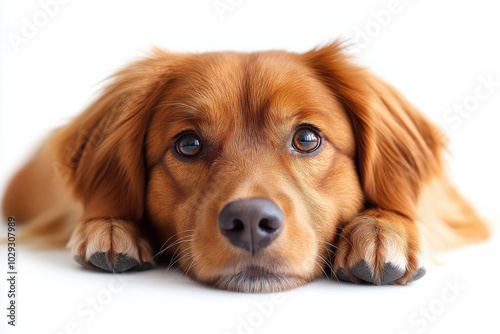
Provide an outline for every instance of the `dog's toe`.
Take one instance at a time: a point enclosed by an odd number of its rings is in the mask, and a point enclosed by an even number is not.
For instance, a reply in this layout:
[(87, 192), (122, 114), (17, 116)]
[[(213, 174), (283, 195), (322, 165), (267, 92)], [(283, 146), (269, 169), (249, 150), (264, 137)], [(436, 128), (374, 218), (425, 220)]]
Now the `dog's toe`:
[(73, 255), (73, 259), (79, 264), (83, 266), (84, 265), (83, 262), (79, 256), (75, 255), (74, 257)]
[(118, 253), (116, 256), (114, 266), (114, 272), (123, 272), (129, 270), (133, 268), (139, 264), (139, 262), (135, 259), (122, 253)]
[(372, 275), (372, 271), (370, 267), (366, 261), (362, 260), (358, 262), (352, 267), (351, 271), (355, 276), (364, 281), (368, 283), (374, 283), (374, 280)]
[(108, 272), (112, 272), (113, 270), (109, 264), (106, 258), (106, 254), (103, 252), (95, 252), (90, 256), (89, 261), (91, 264), (103, 270)]
[(415, 281), (421, 279), (426, 273), (426, 269), (423, 267), (422, 267), (417, 270), (417, 271), (412, 277), (410, 281)]
[(343, 268), (339, 268), (335, 273), (336, 278), (342, 281), (348, 282), (352, 283), (352, 281), (349, 276), (345, 271)]
[(391, 283), (404, 276), (406, 270), (402, 270), (395, 266), (391, 263), (386, 263), (384, 266), (382, 277), (380, 283), (382, 285), (390, 284)]
[(141, 271), (143, 271), (148, 270), (153, 268), (153, 264), (149, 262), (145, 262), (136, 267), (136, 270)]

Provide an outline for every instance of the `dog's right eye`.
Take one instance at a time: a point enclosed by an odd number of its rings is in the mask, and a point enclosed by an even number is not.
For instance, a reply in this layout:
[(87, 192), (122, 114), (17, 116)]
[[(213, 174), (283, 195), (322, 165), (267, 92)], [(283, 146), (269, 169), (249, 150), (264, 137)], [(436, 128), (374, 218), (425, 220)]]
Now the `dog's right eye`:
[(298, 151), (302, 153), (311, 153), (315, 151), (320, 147), (321, 143), (321, 138), (316, 131), (311, 128), (307, 127), (300, 127), (296, 132), (293, 138), (292, 143), (293, 148)]
[(175, 144), (176, 150), (178, 154), (184, 157), (194, 157), (200, 154), (202, 148), (202, 144), (200, 139), (197, 135), (192, 133), (187, 133), (189, 134), (185, 134), (178, 138)]

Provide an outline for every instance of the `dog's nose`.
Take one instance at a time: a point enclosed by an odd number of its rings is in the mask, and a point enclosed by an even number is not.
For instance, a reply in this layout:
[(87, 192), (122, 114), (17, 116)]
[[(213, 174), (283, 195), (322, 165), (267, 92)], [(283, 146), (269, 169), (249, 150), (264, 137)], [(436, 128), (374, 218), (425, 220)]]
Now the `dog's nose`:
[(284, 224), (284, 219), (282, 211), (271, 200), (255, 198), (257, 199), (242, 199), (228, 203), (221, 211), (219, 215), (219, 226), (222, 234), (226, 236), (233, 245), (245, 249), (254, 255), (267, 246), (278, 236), (282, 229)]

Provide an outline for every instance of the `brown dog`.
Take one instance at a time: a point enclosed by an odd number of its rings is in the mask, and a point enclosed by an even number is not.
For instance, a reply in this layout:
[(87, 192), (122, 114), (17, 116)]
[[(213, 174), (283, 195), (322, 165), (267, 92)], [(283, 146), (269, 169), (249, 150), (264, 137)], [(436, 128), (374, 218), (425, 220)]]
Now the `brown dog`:
[(326, 267), (333, 268), (333, 274), (344, 280), (377, 284), (404, 284), (423, 276), (422, 245), (437, 250), (487, 238), (489, 229), (444, 176), (442, 154), (445, 147), (443, 135), (392, 87), (364, 69), (352, 64), (337, 43), (302, 54), (284, 52), (176, 54), (156, 50), (150, 57), (132, 64), (119, 72), (97, 100), (67, 126), (57, 130), (39, 152), (11, 181), (4, 199), (3, 212), (26, 224), (24, 239), (42, 239), (52, 245), (68, 242), (75, 258), (87, 268), (116, 272), (145, 268), (161, 254), (169, 254), (191, 278), (225, 289), (253, 292), (277, 291), (302, 285), (321, 275)]

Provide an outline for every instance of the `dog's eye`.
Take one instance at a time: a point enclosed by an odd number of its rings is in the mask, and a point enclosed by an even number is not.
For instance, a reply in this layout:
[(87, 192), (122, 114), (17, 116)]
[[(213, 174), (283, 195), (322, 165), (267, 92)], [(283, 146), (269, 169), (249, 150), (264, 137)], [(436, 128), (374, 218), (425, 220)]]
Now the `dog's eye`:
[(316, 131), (310, 128), (299, 128), (293, 138), (292, 144), (294, 149), (301, 152), (308, 153), (315, 151), (319, 147), (321, 142), (321, 138)]
[(195, 157), (201, 152), (202, 146), (200, 138), (195, 134), (190, 133), (184, 135), (177, 139), (175, 146), (178, 154), (182, 156), (189, 157)]

